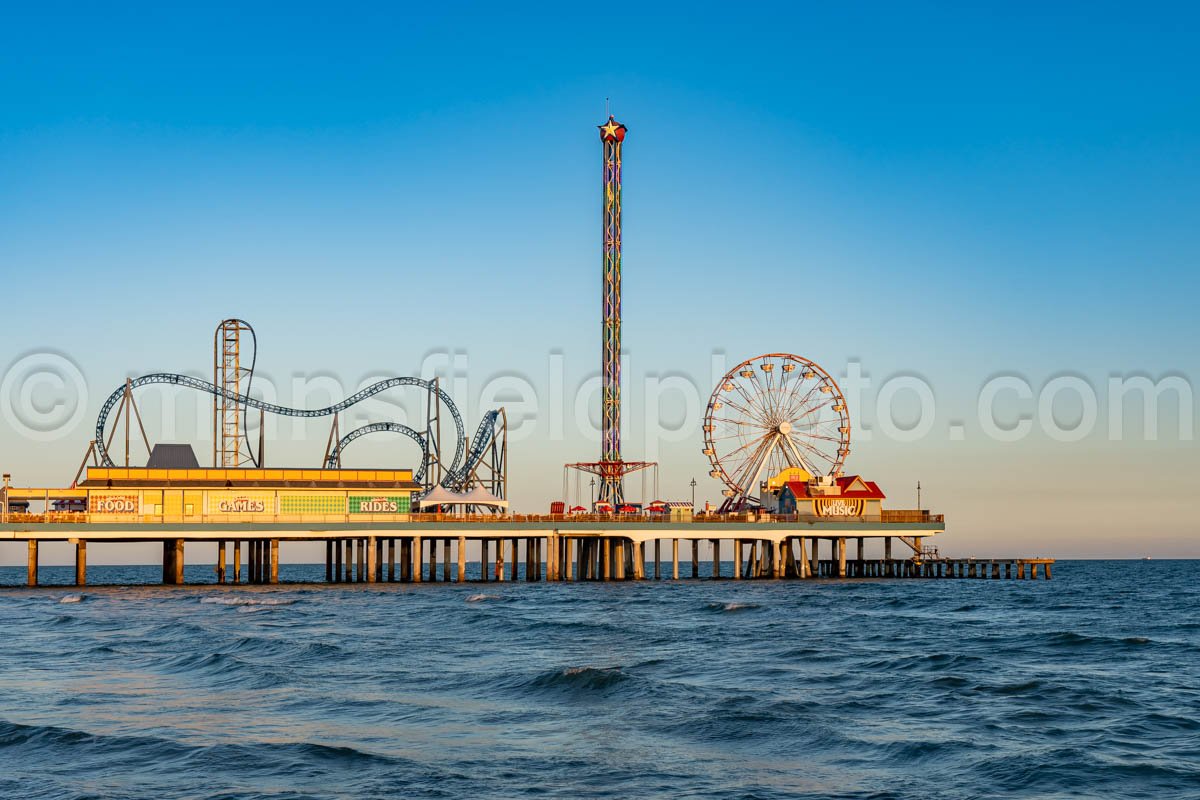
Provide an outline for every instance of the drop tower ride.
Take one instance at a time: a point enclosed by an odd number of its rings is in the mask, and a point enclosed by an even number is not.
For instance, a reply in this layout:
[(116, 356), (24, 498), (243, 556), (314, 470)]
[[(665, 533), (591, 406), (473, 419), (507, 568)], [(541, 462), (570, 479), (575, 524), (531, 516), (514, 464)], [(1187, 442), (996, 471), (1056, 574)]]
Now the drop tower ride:
[[(597, 507), (603, 504), (618, 512), (625, 504), (624, 477), (633, 472), (658, 467), (655, 463), (623, 460), (621, 450), (621, 402), (622, 200), (622, 150), (627, 128), (610, 115), (607, 122), (599, 127), (603, 160), (602, 203), (602, 257), (601, 452), (599, 461), (565, 464), (566, 472), (589, 473), (599, 477), (598, 491), (594, 498)], [(567, 478), (564, 474), (564, 495), (567, 495)], [(655, 490), (657, 494), (657, 472), (655, 472)]]
[(606, 124), (599, 126), (603, 152), (603, 214), (602, 355), (601, 457), (600, 465), (613, 468), (600, 470), (599, 501), (618, 505), (623, 502), (623, 470), (616, 467), (622, 464), (621, 451), (621, 238), (622, 192), (621, 163), (622, 145), (628, 129), (610, 116)]

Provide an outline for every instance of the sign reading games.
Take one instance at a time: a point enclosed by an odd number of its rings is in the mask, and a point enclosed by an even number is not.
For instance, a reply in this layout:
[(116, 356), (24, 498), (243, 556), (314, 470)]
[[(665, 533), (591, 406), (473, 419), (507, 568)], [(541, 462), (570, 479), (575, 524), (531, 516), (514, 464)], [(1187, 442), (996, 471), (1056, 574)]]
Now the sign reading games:
[(382, 514), (409, 513), (410, 509), (410, 500), (408, 496), (349, 496), (349, 513)]
[(250, 495), (233, 494), (226, 496), (209, 496), (209, 513), (232, 514), (261, 514), (273, 510), (268, 508), (268, 502), (266, 497), (259, 495)]

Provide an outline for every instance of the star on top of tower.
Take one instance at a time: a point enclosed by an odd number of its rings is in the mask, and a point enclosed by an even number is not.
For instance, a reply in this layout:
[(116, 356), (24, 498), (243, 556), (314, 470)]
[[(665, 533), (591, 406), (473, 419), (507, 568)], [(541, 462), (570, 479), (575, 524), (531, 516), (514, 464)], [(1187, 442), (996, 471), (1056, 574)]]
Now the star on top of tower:
[(615, 141), (620, 142), (624, 139), (627, 129), (624, 125), (616, 121), (611, 114), (606, 124), (599, 126), (600, 134), (602, 141)]

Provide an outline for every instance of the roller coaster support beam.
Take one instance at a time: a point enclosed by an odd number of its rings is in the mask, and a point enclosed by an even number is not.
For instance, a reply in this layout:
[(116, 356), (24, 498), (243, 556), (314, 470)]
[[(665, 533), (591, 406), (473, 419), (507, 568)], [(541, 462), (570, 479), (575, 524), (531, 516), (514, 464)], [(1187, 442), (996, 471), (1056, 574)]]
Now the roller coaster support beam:
[(73, 487), (77, 486), (79, 481), (82, 476), (85, 469), (87, 467), (88, 457), (92, 457), (94, 466), (99, 466), (99, 461), (96, 452), (96, 444), (95, 440), (91, 440), (71, 485)]
[[(332, 461), (331, 468), (340, 468), (341, 464), (340, 453), (340, 447), (335, 450), (333, 449), (335, 441), (339, 443), (341, 440), (339, 426), (339, 414), (335, 412), (326, 446), (325, 457), (322, 462), (328, 464)], [(331, 453), (335, 455), (334, 459), (330, 459)]]

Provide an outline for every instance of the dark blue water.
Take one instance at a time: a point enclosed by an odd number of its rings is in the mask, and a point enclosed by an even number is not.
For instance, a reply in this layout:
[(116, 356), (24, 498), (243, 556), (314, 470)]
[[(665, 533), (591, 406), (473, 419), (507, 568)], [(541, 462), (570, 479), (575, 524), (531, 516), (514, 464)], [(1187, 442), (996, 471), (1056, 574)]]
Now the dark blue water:
[[(747, 798), (1200, 797), (1200, 562), (1064, 562), (1051, 581), (670, 582), (634, 584), (381, 585), (368, 587), (174, 588), (0, 588), (0, 797), (29, 798), (686, 797)], [(157, 568), (91, 568), (92, 580), (154, 580)], [(323, 568), (285, 568), (285, 577), (318, 577)], [(6, 569), (0, 580), (17, 583), (23, 571)]]

